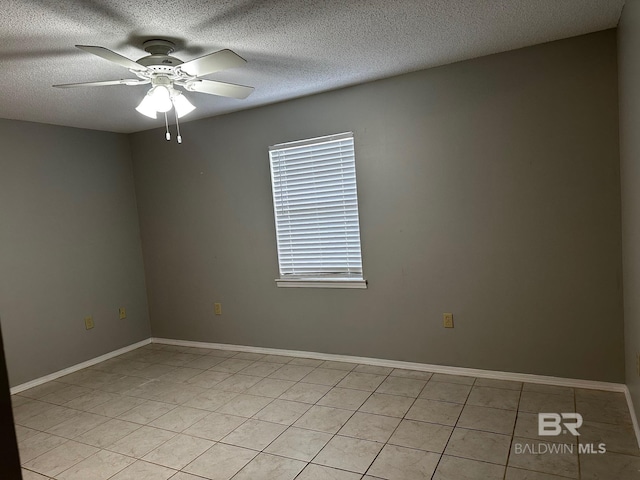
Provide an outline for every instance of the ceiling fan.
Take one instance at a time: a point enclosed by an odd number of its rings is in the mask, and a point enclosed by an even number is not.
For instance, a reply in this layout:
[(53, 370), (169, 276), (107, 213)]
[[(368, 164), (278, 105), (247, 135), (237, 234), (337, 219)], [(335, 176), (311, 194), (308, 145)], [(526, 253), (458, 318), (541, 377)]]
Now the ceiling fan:
[(53, 85), (58, 88), (91, 87), (118, 85), (133, 86), (151, 84), (151, 88), (135, 110), (155, 120), (157, 112), (165, 113), (166, 139), (170, 140), (166, 113), (174, 108), (178, 133), (177, 137), (178, 143), (182, 142), (179, 130), (178, 119), (196, 109), (176, 86), (190, 92), (196, 92), (240, 99), (245, 99), (255, 88), (246, 86), (204, 79), (199, 77), (222, 70), (243, 65), (246, 61), (231, 50), (225, 49), (186, 62), (169, 55), (175, 50), (175, 43), (160, 38), (144, 41), (143, 48), (150, 54), (135, 61), (103, 47), (95, 46), (76, 45), (76, 47), (126, 68), (139, 78)]

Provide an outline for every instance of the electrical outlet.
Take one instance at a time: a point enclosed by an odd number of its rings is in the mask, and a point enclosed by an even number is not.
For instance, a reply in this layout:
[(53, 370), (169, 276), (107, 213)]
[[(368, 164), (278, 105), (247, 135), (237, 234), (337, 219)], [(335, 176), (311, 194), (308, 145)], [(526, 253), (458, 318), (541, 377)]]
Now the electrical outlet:
[(214, 311), (215, 315), (222, 315), (222, 308), (221, 303), (214, 303)]
[(119, 319), (126, 319), (126, 308), (124, 307), (120, 307), (119, 310)]
[(445, 328), (452, 328), (454, 327), (453, 320), (453, 314), (451, 313), (443, 313), (443, 324)]
[(94, 328), (94, 322), (92, 316), (88, 316), (84, 318), (84, 320), (86, 329), (89, 330)]

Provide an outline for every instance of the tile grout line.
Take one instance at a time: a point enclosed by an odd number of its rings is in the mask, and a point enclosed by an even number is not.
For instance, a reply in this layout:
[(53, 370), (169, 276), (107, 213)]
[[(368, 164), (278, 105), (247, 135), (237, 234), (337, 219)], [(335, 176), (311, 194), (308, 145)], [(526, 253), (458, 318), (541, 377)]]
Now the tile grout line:
[(440, 464), (451, 439), (455, 431), (457, 425), (463, 412), (466, 405), (469, 397), (478, 378), (474, 378), (473, 382), (470, 385), (470, 389), (465, 399), (465, 402), (456, 420), (454, 425), (452, 426), (452, 430), (443, 448), (443, 450), (437, 463), (433, 473), (432, 478), (434, 477)]
[[(279, 438), (290, 428), (294, 425), (292, 424), (296, 422), (295, 421), (290, 425), (285, 425), (286, 428), (279, 434), (261, 450), (257, 451), (258, 453), (253, 458), (232, 476), (232, 478), (239, 474), (241, 471), (259, 455), (262, 453), (265, 453), (265, 450)], [(284, 393), (298, 384), (301, 383), (301, 380), (298, 380), (286, 390), (279, 396), (275, 398), (272, 398), (272, 401), (268, 404), (263, 407), (257, 412), (255, 414), (248, 418), (240, 425), (234, 429), (234, 431), (238, 428), (246, 423), (246, 421), (251, 420), (249, 419), (254, 419), (255, 415), (256, 415), (262, 411), (270, 405), (276, 400), (280, 399), (280, 396), (284, 394)], [(241, 373), (244, 369), (248, 368), (258, 362), (262, 360), (257, 358), (254, 362), (249, 365), (248, 365), (234, 374), (241, 374)], [(286, 363), (281, 366), (273, 372), (270, 373), (267, 377), (263, 377), (263, 379), (270, 378), (274, 378), (269, 376), (275, 373), (279, 370), (283, 367), (283, 366), (291, 364), (290, 363)], [(226, 436), (215, 442), (216, 444), (220, 443), (224, 445), (236, 446), (237, 448), (237, 445), (230, 444), (226, 444), (222, 441)], [(205, 452), (203, 452), (203, 453), (194, 459), (190, 462), (188, 463), (190, 464), (197, 460), (197, 458), (201, 457)], [(314, 371), (318, 368), (320, 368), (320, 365), (314, 367), (313, 368), (309, 374)], [(306, 465), (310, 464), (312, 462), (308, 461), (310, 462), (305, 462), (306, 464), (303, 468), (300, 473), (306, 468)], [(278, 457), (290, 459), (290, 457), (287, 457), (274, 454), (276, 456), (280, 456)], [(307, 411), (314, 406), (317, 405), (317, 401), (315, 404), (311, 404), (311, 405)], [(274, 423), (274, 424), (282, 426), (283, 425), (272, 422), (264, 421), (268, 423)], [(318, 400), (318, 401), (325, 397), (323, 396)], [(226, 403), (229, 403), (234, 400), (233, 399), (228, 402)], [(234, 354), (234, 356), (229, 358), (234, 358), (235, 356)], [(263, 421), (265, 420), (257, 420), (259, 421)], [(336, 436), (334, 434), (332, 438)], [(239, 447), (242, 448), (247, 448), (245, 447)], [(239, 394), (243, 394), (242, 392)], [(270, 398), (272, 397), (268, 397), (266, 398)], [(230, 434), (232, 433), (234, 432), (230, 432)], [(209, 450), (211, 449), (207, 449), (207, 451)], [(295, 476), (297, 477), (299, 474)], [(334, 387), (331, 388), (335, 388), (335, 385)], [(295, 460), (297, 459), (292, 459)]]
[[(431, 380), (432, 374), (424, 385), (407, 410), (396, 427), (374, 459), (366, 470), (364, 475), (367, 475), (369, 471), (384, 448), (388, 443), (404, 420), (406, 420), (406, 416), (407, 414), (415, 404), (417, 400)], [(434, 473), (435, 475), (435, 468)]]
[(153, 337), (151, 339), (152, 344), (183, 346), (197, 345), (203, 348), (241, 352), (251, 352), (274, 355), (306, 358), (357, 364), (361, 364), (413, 370), (452, 375), (470, 376), (471, 377), (514, 381), (550, 385), (568, 386), (574, 388), (582, 388), (620, 392), (624, 392), (624, 384), (589, 380), (574, 379), (533, 374), (508, 372), (449, 366), (409, 362), (393, 360), (313, 352), (277, 349), (268, 347), (260, 347), (224, 344), (169, 339)]
[[(170, 430), (162, 429), (164, 430), (174, 434), (171, 438), (159, 445), (153, 448), (152, 451), (155, 450), (171, 440), (182, 433), (183, 432), (177, 432)], [(77, 442), (93, 447), (93, 448), (97, 448), (99, 449), (98, 452), (97, 452), (93, 454), (86, 458), (89, 458), (95, 455), (101, 451), (111, 451), (113, 450), (108, 450), (108, 446), (104, 448), (98, 447), (96, 447), (93, 445), (88, 444), (84, 442)], [(165, 415), (169, 413), (182, 405), (183, 404), (171, 404), (175, 407), (173, 409), (168, 412), (162, 415), (161, 416)], [(147, 424), (141, 425), (135, 430), (129, 434), (136, 432), (144, 426), (148, 426), (149, 424), (148, 422)], [(59, 437), (62, 438), (66, 441), (65, 443), (69, 441), (78, 441), (74, 438), (75, 439), (71, 439), (64, 437)], [(87, 459), (81, 459), (79, 462), (71, 466), (67, 469), (65, 471), (70, 469), (77, 465), (79, 463)], [(33, 430), (48, 434), (49, 435), (56, 436), (58, 435), (51, 434), (48, 432), (41, 431), (39, 430), (33, 429)], [(104, 423), (109, 422), (107, 421), (114, 419), (109, 417), (108, 417), (104, 417), (109, 419), (102, 423)], [(112, 452), (114, 453), (129, 457), (127, 456), (129, 455), (125, 455), (118, 453), (120, 452)], [(136, 457), (130, 457), (128, 458), (132, 458), (135, 460), (140, 460)], [(57, 406), (61, 406), (63, 405), (54, 404), (53, 405)], [(268, 398), (272, 398), (272, 402), (274, 400), (276, 400), (271, 397), (266, 397)], [(63, 421), (59, 423), (63, 423), (68, 420), (63, 420)], [(242, 423), (244, 424), (249, 418), (248, 418)], [(253, 362), (249, 365), (251, 365), (256, 362), (254, 361), (251, 361)], [(94, 389), (89, 389), (93, 391), (93, 390), (97, 391), (99, 390)], [(39, 401), (41, 400), (36, 399), (32, 399), (34, 400)], [(214, 442), (214, 444), (217, 443), (221, 443), (219, 442)], [(159, 428), (157, 427), (150, 427), (153, 428)], [(48, 452), (43, 452), (43, 454), (47, 453)], [(239, 372), (237, 372), (233, 374), (237, 374)], [(68, 401), (72, 401), (74, 399), (72, 399)], [(79, 410), (77, 410), (83, 412), (85, 411)], [(93, 429), (89, 429), (88, 431), (92, 430)], [(81, 434), (76, 437), (76, 438), (80, 436)], [(95, 427), (96, 429), (99, 425)], [(34, 459), (38, 457), (39, 456), (35, 457), (34, 458)], [(117, 473), (113, 475), (117, 475), (118, 471)], [(72, 408), (70, 407), (65, 407), (68, 408)], [(203, 411), (207, 411), (208, 412), (207, 410), (203, 410)], [(267, 378), (269, 377), (265, 377), (263, 378)], [(178, 383), (180, 382), (176, 382), (176, 384)], [(266, 408), (266, 406), (262, 408)], [(132, 407), (132, 409), (134, 408), (136, 407)], [(154, 462), (150, 462), (148, 463), (152, 463)], [(125, 465), (125, 467), (123, 469), (127, 467)], [(286, 365), (285, 363), (283, 366)], [(281, 367), (278, 368), (282, 368), (282, 365)], [(259, 410), (262, 411), (262, 410), (263, 409)], [(284, 432), (285, 431), (281, 432), (284, 433)], [(157, 363), (160, 364), (162, 363)], [(67, 387), (62, 387), (65, 388)], [(29, 397), (24, 397), (27, 398)], [(91, 412), (86, 412), (89, 413)], [(122, 412), (125, 413), (127, 412)]]
[[(35, 402), (45, 403), (54, 407), (58, 407), (98, 416), (107, 419), (102, 423), (73, 438), (61, 437), (58, 435), (47, 432), (43, 430), (24, 426), (24, 428), (28, 428), (37, 432), (59, 437), (65, 440), (65, 442), (72, 441), (88, 445), (94, 448), (97, 448), (95, 446), (78, 439), (77, 438), (87, 433), (96, 428), (98, 428), (103, 424), (113, 420), (118, 420), (118, 417), (112, 417), (105, 415), (97, 414), (88, 410), (83, 410), (78, 407), (74, 407), (66, 406), (66, 404), (72, 402), (77, 399), (81, 398), (86, 395), (91, 395), (92, 393), (99, 392), (120, 396), (127, 398), (135, 398), (150, 402), (149, 398), (126, 395), (125, 392), (128, 392), (132, 389), (122, 390), (118, 392), (102, 390), (100, 389), (107, 385), (104, 382), (96, 384), (97, 383), (92, 383), (93, 386), (87, 387), (81, 384), (68, 384), (64, 382), (59, 382), (67, 386), (59, 388), (60, 391), (70, 386), (76, 386), (82, 388), (89, 390), (88, 391), (72, 398), (61, 404), (57, 403), (52, 403), (47, 400), (42, 400), (38, 398), (29, 397), (18, 395), (28, 401)], [(359, 372), (355, 369), (360, 365), (354, 364), (355, 366), (350, 369), (352, 370), (335, 369), (333, 370), (346, 372), (344, 376), (333, 385), (322, 385), (330, 389), (313, 404), (308, 404), (305, 402), (300, 402), (309, 405), (309, 409), (316, 405), (321, 406), (317, 404), (330, 393), (332, 389), (341, 388), (355, 391), (366, 392), (369, 394), (356, 410), (348, 409), (337, 407), (329, 407), (332, 408), (337, 408), (350, 411), (352, 413), (343, 425), (339, 428), (337, 432), (332, 434), (330, 441), (337, 436), (347, 436), (339, 434), (340, 430), (345, 426), (356, 413), (360, 412), (360, 408), (366, 403), (389, 378), (403, 378), (405, 377), (392, 375), (393, 373), (393, 369), (385, 375), (375, 374), (376, 375), (384, 376), (384, 378), (373, 391), (363, 390), (349, 386), (337, 387), (341, 382), (345, 380), (350, 373), (369, 373), (367, 372)], [(376, 455), (365, 472), (365, 476), (386, 445), (394, 445), (388, 443), (392, 436), (396, 432), (403, 420), (407, 420), (406, 416), (411, 409), (415, 404), (429, 384), (436, 383), (442, 383), (444, 382), (439, 382), (434, 379), (432, 374), (415, 398), (414, 396), (411, 404), (391, 434), (385, 442), (382, 442), (382, 447)], [(282, 393), (276, 397), (269, 396), (261, 394), (257, 396), (270, 399), (269, 403), (260, 409), (250, 417), (242, 417), (244, 420), (243, 424), (250, 419), (258, 420), (254, 417), (270, 405), (277, 400), (285, 400), (280, 398), (283, 395), (290, 389), (297, 385), (303, 384), (312, 385), (316, 384), (309, 384), (303, 381), (306, 376), (294, 382)], [(510, 442), (510, 447), (512, 446), (515, 436), (515, 429), (520, 412), (520, 405), (524, 391), (525, 384), (520, 386), (518, 393), (518, 400), (516, 408), (516, 416)], [(148, 383), (159, 380), (166, 383), (177, 386), (185, 384), (188, 384), (188, 379), (180, 381), (181, 380), (174, 380), (170, 379), (162, 380), (162, 376), (167, 374), (163, 374), (156, 378), (134, 377), (137, 378), (144, 378), (146, 381), (141, 384), (144, 385)], [(264, 357), (251, 359), (249, 364), (239, 370), (236, 370), (232, 372), (227, 372), (230, 376), (229, 378), (235, 375), (246, 376), (247, 374), (241, 372), (260, 362), (264, 362), (264, 361)], [(480, 386), (476, 384), (477, 380), (474, 378), (469, 391), (467, 394), (461, 410), (457, 417), (455, 425), (453, 425), (452, 432), (456, 429), (457, 425), (466, 406), (474, 387)], [(271, 376), (287, 365), (291, 365), (293, 366), (296, 364), (290, 364), (293, 359), (286, 363), (274, 363), (274, 365), (278, 365), (278, 368), (264, 377), (255, 375), (253, 376), (262, 379), (255, 383), (258, 383), (263, 380), (269, 379), (282, 380)], [(285, 427), (283, 431), (277, 436), (266, 446), (263, 449), (259, 450), (256, 456), (263, 452), (274, 442), (290, 428), (292, 427), (294, 422), (288, 425), (279, 424), (268, 420), (259, 420), (263, 422), (276, 424)], [(162, 427), (150, 427), (153, 428), (159, 428), (171, 432), (173, 436), (151, 450), (153, 451), (170, 441), (178, 435), (185, 434), (183, 435), (191, 435), (183, 432), (191, 427), (188, 426), (180, 432), (176, 432), (172, 430), (167, 430)], [(166, 404), (172, 407), (170, 411), (166, 412), (158, 418), (168, 414), (180, 407), (187, 407), (185, 403), (189, 402), (191, 400), (182, 400), (184, 401), (173, 403), (173, 402)], [(184, 368), (179, 365), (166, 363), (166, 359), (151, 363), (151, 365), (162, 365), (169, 366), (174, 369)], [(211, 410), (195, 407), (189, 407), (187, 408), (194, 408), (206, 412), (206, 416), (216, 412), (221, 407)], [(443, 451), (440, 455), (434, 474), (444, 455), (444, 452), (451, 439), (451, 434), (446, 443)], [(218, 385), (226, 381), (226, 378), (215, 383), (209, 388), (200, 387), (204, 390), (212, 390)], [(318, 365), (313, 366), (311, 371), (306, 374), (308, 375), (320, 368), (331, 368), (327, 366), (322, 367), (323, 363)], [(92, 457), (101, 451), (112, 451), (106, 448), (97, 447), (98, 451), (86, 458), (90, 458)], [(239, 392), (235, 392), (226, 390), (223, 391), (237, 395), (244, 394), (250, 387)], [(139, 430), (144, 426), (150, 426), (150, 422), (146, 424), (139, 424), (136, 422), (130, 422), (135, 423), (139, 426), (132, 433)], [(577, 410), (577, 396), (573, 393), (574, 412)], [(511, 448), (510, 448), (507, 455), (507, 462), (505, 466), (505, 476), (511, 453)], [(50, 395), (55, 395), (57, 391), (46, 393), (40, 397), (42, 398)], [(242, 353), (236, 353), (229, 357), (224, 357), (227, 361)], [(215, 367), (215, 365), (207, 369), (198, 369), (203, 373), (209, 371)], [(171, 356), (179, 355), (177, 351), (166, 350), (167, 352), (171, 352)], [(70, 419), (66, 419), (48, 428), (53, 428), (57, 425), (64, 423)], [(123, 373), (119, 373), (120, 379), (130, 377)], [(136, 461), (146, 461), (136, 457), (128, 457)], [(134, 406), (119, 415), (121, 415), (134, 409), (138, 406)], [(578, 474), (581, 475), (581, 469), (578, 457)], [(93, 405), (92, 408), (109, 402), (109, 400), (106, 401), (99, 404)], [(309, 464), (316, 458), (319, 452), (312, 458), (313, 459), (305, 463)], [(270, 454), (284, 458), (290, 458), (283, 455)], [(220, 441), (213, 441), (213, 445), (220, 443), (225, 444)], [(367, 440), (366, 438), (354, 437), (348, 437), (351, 438), (358, 438), (362, 440)], [(433, 400), (436, 401), (450, 403), (445, 400)], [(233, 401), (233, 398), (223, 405), (223, 406)], [(27, 417), (27, 419), (36, 416), (41, 414), (38, 414)], [(500, 389), (500, 387), (493, 386), (493, 389)], [(196, 435), (192, 436), (196, 438), (203, 438)], [(101, 372), (105, 372), (105, 370), (96, 369)], [(200, 394), (197, 394), (191, 398), (195, 398)], [(78, 463), (79, 463), (87, 459), (81, 459)], [(74, 464), (65, 471), (78, 464)], [(203, 358), (209, 355), (201, 355)], [(563, 396), (558, 394), (552, 396)], [(193, 458), (190, 463), (196, 460)], [(238, 474), (242, 469), (235, 473)], [(455, 384), (457, 382), (452, 382), (451, 384)], [(406, 397), (405, 395), (401, 395), (399, 396)], [(198, 423), (199, 420), (192, 424)], [(241, 358), (237, 360), (245, 360)], [(87, 367), (92, 370), (94, 368)], [(513, 389), (505, 389), (509, 390), (513, 391)], [(394, 395), (393, 391), (390, 395)], [(379, 415), (383, 417), (387, 415)], [(334, 469), (338, 467), (330, 467)], [(140, 350), (145, 348), (143, 346)], [(446, 381), (443, 383), (450, 383)], [(273, 363), (271, 362), (265, 362), (266, 363)], [(109, 360), (105, 360), (107, 363)], [(134, 359), (129, 361), (135, 361)], [(303, 366), (302, 364), (297, 366)], [(302, 426), (297, 428), (303, 428)], [(465, 456), (460, 458), (466, 458)], [(123, 467), (127, 469), (127, 466)], [(320, 451), (322, 451), (323, 447)], [(129, 455), (122, 455), (125, 456)]]
[(506, 477), (509, 466), (509, 463), (511, 455), (511, 451), (513, 447), (513, 443), (515, 438), (515, 431), (520, 411), (519, 408), (523, 390), (524, 390), (524, 383), (522, 383), (518, 392), (518, 401), (516, 407), (516, 414), (514, 419), (514, 423), (512, 429), (511, 438), (509, 444), (509, 449), (507, 455), (503, 480), (506, 480)]
[[(368, 395), (367, 399), (371, 397), (375, 392), (388, 378), (392, 377), (391, 373), (394, 371), (392, 369), (392, 371), (385, 375), (385, 379), (382, 381), (380, 383), (376, 388), (377, 389), (369, 393), (369, 397)], [(348, 371), (347, 375), (340, 380), (335, 384), (334, 384), (332, 388), (339, 388), (341, 387), (337, 387), (337, 386), (348, 374), (357, 371), (354, 369), (358, 367), (355, 367), (355, 368), (349, 371)], [(419, 396), (426, 387), (426, 386), (430, 381), (432, 379), (430, 379), (425, 382), (425, 386), (421, 389), (420, 393), (418, 393), (418, 397), (414, 397), (414, 401), (412, 402), (412, 406), (415, 402), (419, 397)], [(167, 412), (163, 415), (166, 415), (180, 406), (180, 404), (176, 405), (174, 404), (170, 404), (174, 406), (174, 408), (168, 412)], [(178, 432), (176, 433), (175, 431), (162, 429), (175, 434), (174, 437), (182, 432)], [(358, 410), (352, 411), (354, 410), (348, 410), (352, 412), (352, 414), (350, 417), (350, 418), (358, 412)], [(319, 365), (313, 369), (318, 368), (326, 368)], [(319, 401), (327, 395), (330, 392), (326, 392), (328, 393), (326, 394), (318, 400)], [(272, 397), (265, 397), (272, 399), (272, 400), (271, 404), (275, 399)], [(253, 363), (246, 367), (244, 368), (249, 368), (249, 366), (253, 365), (254, 361)], [(266, 409), (268, 405), (259, 410), (262, 411), (265, 407)], [(153, 426), (152, 428), (159, 428), (163, 429), (161, 427), (157, 427)], [(240, 374), (241, 370), (235, 373), (236, 374)], [(337, 431), (334, 435), (333, 433), (334, 438), (338, 433)], [(352, 389), (358, 391), (362, 391), (363, 390), (356, 389)], [(296, 382), (296, 384), (299, 383), (304, 383), (300, 381)], [(153, 449), (156, 449), (160, 447), (161, 445), (158, 446)], [(147, 424), (142, 425), (140, 426), (150, 425), (149, 423)], [(352, 388), (346, 387), (342, 387), (342, 388), (346, 388), (350, 389)], [(225, 382), (224, 381), (224, 380), (220, 382), (219, 383)], [(167, 442), (171, 440), (172, 439), (168, 439)], [(402, 377), (395, 377), (398, 378), (404, 378)], [(271, 373), (271, 374), (275, 373), (275, 371)], [(290, 388), (291, 388), (294, 386), (292, 385)], [(140, 428), (142, 427), (139, 427), (136, 431)], [(266, 378), (270, 378), (268, 377), (263, 377)], [(441, 383), (439, 382), (434, 382), (437, 383)], [(258, 361), (260, 360), (256, 360), (256, 362)], [(203, 411), (207, 411), (209, 410), (205, 410)], [(245, 423), (247, 419), (245, 419)], [(221, 441), (218, 443), (222, 443)], [(113, 453), (117, 453), (119, 452), (115, 452)], [(258, 411), (256, 414), (259, 413)], [(254, 416), (250, 417), (253, 418), (253, 417)], [(268, 447), (269, 446), (265, 447), (268, 448)], [(317, 401), (316, 403), (317, 406)], [(410, 410), (411, 406), (409, 409)], [(404, 416), (403, 419), (405, 418)], [(280, 368), (282, 368), (281, 366)], [(311, 373), (310, 371), (309, 373)], [(234, 393), (236, 393), (235, 391)], [(135, 408), (134, 406), (133, 408)], [(335, 408), (334, 406), (333, 408)], [(158, 418), (160, 418), (159, 416)], [(270, 421), (269, 423), (271, 423)], [(135, 458), (134, 456), (133, 458)], [(363, 403), (364, 405), (364, 402)], [(254, 415), (255, 417), (255, 414)], [(405, 415), (406, 417), (406, 414)], [(346, 422), (345, 423), (346, 425)], [(396, 428), (397, 430), (397, 427)], [(394, 430), (395, 432), (395, 429)], [(275, 439), (274, 440), (275, 442)], [(385, 443), (386, 445), (386, 442)]]
[[(406, 447), (388, 443), (403, 421), (413, 421), (421, 423), (425, 423), (449, 427), (449, 425), (440, 424), (405, 418), (406, 416), (415, 404), (417, 400), (421, 398), (420, 396), (432, 381), (437, 384), (440, 383), (450, 383), (445, 381), (441, 382), (432, 379), (433, 373), (426, 381), (424, 385), (416, 397), (413, 397), (413, 401), (409, 407), (392, 433), (389, 438), (384, 444), (383, 449), (385, 445), (390, 445), (402, 448), (408, 448), (413, 450), (417, 450), (429, 453), (439, 454), (439, 459), (434, 470), (434, 475), (441, 458), (444, 454), (444, 449), (446, 449), (446, 443), (442, 453), (433, 452), (431, 451), (418, 449), (411, 447)], [(379, 455), (382, 449), (378, 453), (365, 473), (367, 476), (369, 470)], [(449, 439), (456, 427), (451, 425), (452, 431), (449, 437)], [(426, 398), (423, 398), (424, 400), (439, 401)], [(452, 402), (440, 401), (443, 403), (450, 403)], [(406, 377), (397, 377), (400, 378), (408, 378)], [(412, 398), (411, 396), (406, 398)]]
[[(453, 367), (362, 357), (299, 351), (284, 350), (261, 347), (253, 347), (234, 345), (175, 340), (152, 337), (145, 340), (68, 368), (11, 388), (12, 394), (43, 383), (94, 365), (117, 356), (129, 353), (134, 350), (152, 345), (175, 346), (185, 348), (199, 348), (212, 350), (236, 352), (234, 354), (223, 358), (230, 358), (240, 353), (259, 353), (264, 355), (287, 356), (293, 358), (326, 359), (324, 361), (340, 361), (347, 363), (371, 365), (448, 374), (455, 374), (480, 378), (500, 379), (552, 385), (562, 385), (577, 388), (597, 389), (607, 391), (624, 392), (625, 384), (544, 376), (532, 374), (516, 373), (474, 369), (463, 367)], [(165, 349), (147, 348), (147, 350), (170, 351)], [(206, 356), (213, 353), (200, 354)]]
[[(360, 410), (356, 409), (343, 425), (339, 428), (337, 432), (333, 434), (332, 438), (313, 456), (311, 460), (309, 460), (308, 464), (312, 464), (313, 460), (315, 460), (329, 443), (337, 436), (340, 431), (348, 422), (355, 414), (355, 413), (359, 411)], [(388, 372), (390, 373), (386, 375), (384, 380), (372, 391), (364, 402), (358, 408), (362, 407), (366, 402), (373, 394), (380, 385), (386, 381), (386, 379), (390, 377), (391, 372)], [(380, 452), (377, 453), (375, 457), (372, 461), (370, 465), (365, 469), (365, 473), (360, 474), (364, 476), (379, 454)], [(336, 386), (347, 376), (348, 376), (348, 373), (347, 375), (337, 382), (338, 383), (331, 388), (341, 388)], [(318, 400), (319, 402), (325, 396), (330, 393), (330, 389), (322, 398)], [(357, 364), (355, 368), (350, 371), (350, 373), (354, 371), (357, 366)], [(385, 447), (383, 446), (380, 451)], [(354, 473), (359, 473), (357, 472), (351, 472)], [(317, 401), (316, 403), (315, 405), (317, 405)], [(320, 464), (315, 464), (318, 465)], [(349, 470), (344, 470), (347, 471)]]
[[(272, 455), (277, 456), (282, 458), (291, 459), (291, 457), (286, 457), (282, 455), (267, 453), (265, 453), (265, 450), (272, 444), (277, 441), (277, 439), (281, 437), (289, 428), (293, 427), (295, 420), (293, 423), (289, 425), (284, 425), (287, 427), (270, 442), (262, 449), (258, 452), (256, 456), (246, 464), (232, 476), (231, 480), (235, 477), (250, 463), (259, 455), (262, 453), (264, 453), (268, 455)], [(303, 468), (296, 476), (297, 478), (304, 470), (317, 456), (332, 439), (336, 437), (338, 432), (340, 431), (338, 430), (339, 431), (335, 433), (331, 435), (333, 436), (329, 440), (311, 460), (307, 461), (302, 461), (307, 464)], [(251, 417), (249, 418), (252, 419), (259, 413), (269, 406), (274, 401), (280, 399), (280, 396), (274, 399), (271, 403), (262, 408)], [(317, 402), (318, 402), (324, 398), (331, 390), (328, 391), (328, 392), (319, 399), (307, 409), (307, 413), (313, 406), (318, 406)], [(296, 385), (300, 383), (303, 383), (301, 378), (300, 379), (286, 390), (280, 395), (284, 395), (288, 390), (292, 388)], [(318, 368), (321, 368), (322, 363), (312, 369), (308, 374), (312, 373), (314, 371)], [(331, 389), (336, 388), (337, 384), (348, 375), (348, 372), (347, 375), (337, 382), (335, 385), (331, 386)], [(357, 410), (350, 415), (349, 419), (353, 417), (357, 411)], [(270, 375), (277, 372), (281, 367), (280, 368), (271, 373)], [(215, 443), (222, 443), (223, 437), (220, 441)], [(350, 370), (349, 373), (353, 372), (355, 368), (354, 366), (354, 369)], [(188, 463), (193, 463), (196, 459), (195, 459)], [(254, 363), (255, 363), (261, 360), (257, 359)], [(306, 429), (305, 430), (315, 431), (316, 430)], [(244, 368), (249, 368), (252, 364)], [(263, 378), (272, 378), (269, 376), (265, 377)], [(304, 415), (304, 414), (299, 417), (296, 421)], [(305, 428), (299, 427), (294, 427), (296, 428), (300, 428), (304, 429)], [(236, 374), (238, 374), (243, 370), (241, 370)], [(275, 423), (273, 422), (272, 422), (264, 421), (270, 423)], [(200, 456), (204, 454), (206, 452), (203, 452)], [(370, 397), (372, 393), (367, 397), (368, 398)], [(283, 365), (289, 365), (289, 363), (285, 364)], [(344, 423), (346, 424), (349, 421), (347, 420), (348, 421)], [(296, 460), (298, 459), (293, 459), (291, 460)], [(245, 447), (240, 447), (243, 448), (247, 448)], [(262, 421), (264, 420), (260, 420), (258, 421)], [(278, 424), (276, 425), (280, 425), (282, 424)], [(327, 432), (322, 432), (325, 433)]]

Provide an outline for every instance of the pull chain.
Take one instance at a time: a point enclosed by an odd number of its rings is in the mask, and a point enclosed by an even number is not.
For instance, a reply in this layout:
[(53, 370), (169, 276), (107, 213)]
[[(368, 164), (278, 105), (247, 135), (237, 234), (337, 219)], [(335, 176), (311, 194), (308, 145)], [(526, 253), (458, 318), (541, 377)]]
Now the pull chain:
[(166, 131), (165, 137), (167, 141), (170, 141), (171, 136), (170, 135), (168, 124), (168, 121), (166, 112), (164, 112), (165, 119)]
[(175, 108), (174, 107), (174, 112), (175, 116), (177, 131), (177, 143), (180, 144), (182, 143), (182, 138), (180, 134), (179, 126), (179, 122), (177, 112)]

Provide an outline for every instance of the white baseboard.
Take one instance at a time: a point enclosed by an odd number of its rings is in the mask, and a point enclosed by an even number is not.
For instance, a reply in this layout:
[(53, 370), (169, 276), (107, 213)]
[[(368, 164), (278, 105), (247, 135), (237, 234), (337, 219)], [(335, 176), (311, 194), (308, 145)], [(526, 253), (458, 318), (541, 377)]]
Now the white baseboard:
[(119, 349), (81, 363), (33, 380), (16, 386), (11, 388), (10, 392), (12, 395), (45, 383), (94, 365), (151, 343), (152, 339), (150, 338)]
[(45, 383), (120, 355), (151, 343), (211, 349), (230, 350), (246, 352), (308, 358), (406, 369), (446, 374), (460, 375), (491, 379), (515, 381), (618, 392), (625, 394), (637, 440), (640, 447), (640, 429), (628, 387), (624, 384), (519, 373), (497, 371), (409, 362), (374, 358), (314, 352), (288, 350), (260, 347), (157, 338), (153, 337), (122, 348), (70, 367), (16, 386), (9, 389), (12, 395), (28, 389)]
[(228, 350), (243, 352), (257, 353), (309, 358), (371, 365), (457, 375), (471, 376), (479, 378), (516, 381), (550, 385), (618, 392), (624, 393), (627, 401), (637, 442), (640, 448), (640, 429), (628, 387), (624, 384), (529, 374), (497, 371), (417, 363), (373, 358), (313, 352), (286, 350), (261, 347), (176, 340), (155, 337), (151, 339), (152, 343), (201, 348)]
[(518, 381), (532, 383), (619, 392), (624, 393), (626, 388), (624, 384), (538, 375), (467, 368), (418, 363), (372, 358), (314, 352), (287, 350), (259, 347), (177, 340), (153, 337), (152, 343), (191, 347), (226, 350), (245, 352), (309, 358), (321, 360), (326, 360), (414, 370), (457, 375), (471, 376), (490, 379)]

